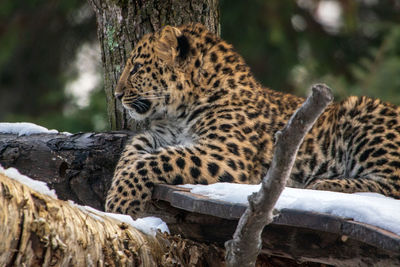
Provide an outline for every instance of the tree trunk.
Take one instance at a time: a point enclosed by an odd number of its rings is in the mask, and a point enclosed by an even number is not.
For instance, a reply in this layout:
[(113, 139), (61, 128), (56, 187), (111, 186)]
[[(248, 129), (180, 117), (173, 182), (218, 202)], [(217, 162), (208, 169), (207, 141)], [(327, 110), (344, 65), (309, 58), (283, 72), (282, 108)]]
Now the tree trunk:
[(171, 0), (167, 1), (161, 0), (139, 0), (133, 1), (111, 0), (88, 0), (96, 14), (98, 29), (98, 37), (100, 41), (104, 71), (105, 83), (105, 90), (107, 98), (108, 108), (108, 115), (112, 130), (131, 129), (137, 129), (135, 123), (129, 119), (119, 103), (115, 99), (113, 93), (120, 74), (124, 68), (124, 64), (131, 50), (144, 34), (159, 30), (162, 27), (166, 25), (179, 25), (192, 22), (199, 22), (203, 24), (210, 30), (215, 33), (219, 33), (219, 19), (218, 0)]
[(223, 266), (223, 250), (213, 245), (206, 245), (183, 239), (179, 237), (158, 234), (154, 237), (143, 233), (127, 224), (107, 216), (103, 213), (92, 211), (82, 207), (41, 194), (14, 180), (0, 174), (0, 235), (2, 239), (0, 243), (0, 266), (138, 266)]

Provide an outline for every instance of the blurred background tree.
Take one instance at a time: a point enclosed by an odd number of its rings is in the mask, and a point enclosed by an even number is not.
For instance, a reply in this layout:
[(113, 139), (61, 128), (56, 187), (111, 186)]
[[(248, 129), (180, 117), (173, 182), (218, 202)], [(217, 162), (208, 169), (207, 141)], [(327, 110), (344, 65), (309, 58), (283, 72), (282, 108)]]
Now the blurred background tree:
[(101, 84), (100, 51), (98, 47), (96, 35), (96, 24), (93, 12), (85, 1), (75, 0), (1, 0), (0, 5), (0, 121), (30, 121), (51, 128), (74, 132), (106, 129), (107, 124), (105, 113), (106, 107)]
[[(238, 52), (243, 55), (257, 77), (264, 85), (274, 89), (304, 96), (312, 83), (325, 82), (333, 88), (337, 101), (349, 95), (366, 95), (379, 98), (400, 105), (400, 1), (394, 0), (254, 0), (250, 1), (234, 0), (220, 0), (222, 38), (233, 44)], [(101, 131), (107, 129), (105, 96), (102, 90), (100, 54), (97, 43), (95, 17), (85, 1), (71, 0), (1, 0), (0, 5), (0, 121), (30, 121), (47, 127), (72, 132), (96, 130)]]

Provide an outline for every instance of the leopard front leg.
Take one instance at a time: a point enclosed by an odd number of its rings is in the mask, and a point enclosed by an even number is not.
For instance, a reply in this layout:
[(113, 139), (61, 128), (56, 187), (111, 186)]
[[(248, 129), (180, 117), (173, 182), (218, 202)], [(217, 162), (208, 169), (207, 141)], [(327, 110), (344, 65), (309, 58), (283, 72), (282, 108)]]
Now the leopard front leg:
[(123, 213), (120, 205), (124, 206), (127, 201), (126, 199), (131, 197), (135, 198), (136, 192), (142, 186), (134, 186), (134, 183), (140, 182), (131, 174), (136, 162), (145, 155), (153, 152), (160, 146), (160, 142), (159, 138), (156, 138), (153, 133), (149, 131), (135, 136), (127, 142), (115, 169), (111, 186), (107, 194), (106, 200), (105, 211), (112, 212)]
[(137, 156), (132, 158), (132, 160), (127, 159), (123, 159), (124, 165), (120, 164), (114, 175), (112, 184), (108, 192), (106, 200), (106, 211), (110, 212), (128, 214), (135, 218), (137, 212), (143, 209), (142, 203), (150, 199), (152, 189), (154, 185), (152, 181), (146, 176), (148, 170), (144, 169), (144, 161), (140, 160)]
[(245, 163), (240, 155), (233, 154), (220, 144), (206, 143), (208, 144), (197, 144), (190, 147), (181, 147), (181, 146), (161, 148), (155, 152), (142, 155), (139, 157), (134, 157), (132, 161), (121, 157), (122, 162), (116, 171), (112, 185), (108, 193), (106, 204), (106, 211), (128, 214), (135, 218), (139, 216), (141, 211), (145, 209), (147, 204), (151, 198), (153, 188), (155, 183), (180, 184), (188, 183), (195, 184), (206, 184), (218, 182), (248, 182), (249, 174), (249, 170), (252, 165), (250, 157)]

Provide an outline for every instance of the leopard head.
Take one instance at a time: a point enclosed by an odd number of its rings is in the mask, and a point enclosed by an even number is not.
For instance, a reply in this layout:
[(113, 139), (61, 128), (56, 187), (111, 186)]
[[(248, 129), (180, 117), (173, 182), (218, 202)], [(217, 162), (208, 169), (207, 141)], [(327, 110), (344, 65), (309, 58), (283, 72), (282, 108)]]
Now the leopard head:
[(178, 27), (166, 26), (158, 32), (146, 35), (140, 40), (131, 53), (115, 90), (115, 96), (120, 99), (123, 105), (128, 111), (131, 117), (137, 120), (150, 119), (158, 116), (169, 115), (169, 117), (179, 117), (185, 107), (198, 104), (199, 100), (206, 99), (222, 86), (223, 79), (233, 75), (235, 66), (227, 67), (241, 58), (233, 50), (231, 46), (227, 44), (200, 24), (189, 24)]

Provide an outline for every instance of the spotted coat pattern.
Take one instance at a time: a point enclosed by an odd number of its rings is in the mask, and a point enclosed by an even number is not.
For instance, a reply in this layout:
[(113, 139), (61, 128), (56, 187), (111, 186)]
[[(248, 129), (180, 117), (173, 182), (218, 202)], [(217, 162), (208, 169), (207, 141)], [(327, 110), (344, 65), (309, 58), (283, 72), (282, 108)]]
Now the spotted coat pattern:
[[(114, 212), (125, 213), (137, 218), (151, 198), (152, 190), (155, 183), (180, 184), (208, 184), (218, 182), (259, 183), (268, 170), (274, 148), (274, 134), (283, 127), (295, 110), (300, 106), (305, 99), (264, 88), (257, 82), (242, 58), (231, 46), (197, 23), (178, 27), (165, 26), (161, 31), (144, 36), (131, 53), (114, 93), (132, 117), (138, 121), (147, 121), (149, 128), (128, 142), (116, 168), (114, 178), (106, 200), (106, 210)], [(298, 154), (288, 185), (293, 187), (346, 192), (377, 192), (395, 198), (400, 198), (400, 109), (394, 105), (366, 97), (351, 97), (339, 103), (334, 103), (329, 106), (306, 136)]]

